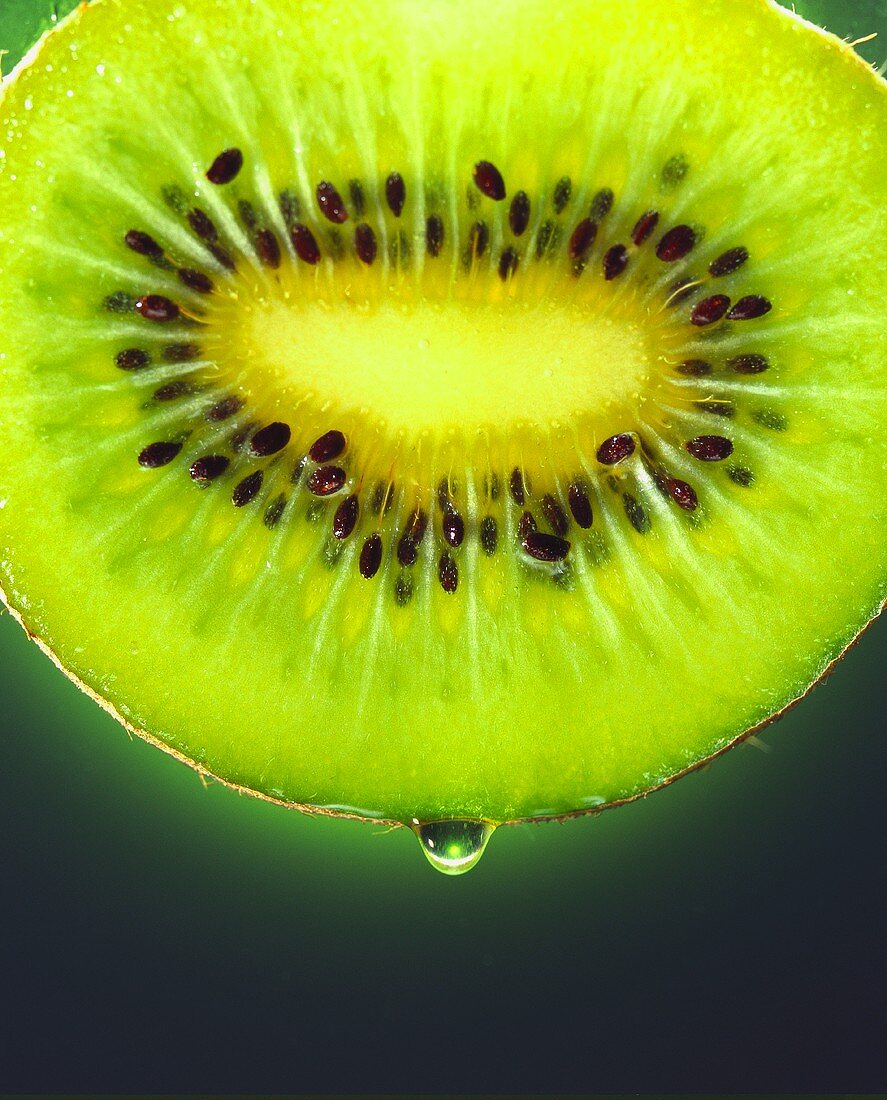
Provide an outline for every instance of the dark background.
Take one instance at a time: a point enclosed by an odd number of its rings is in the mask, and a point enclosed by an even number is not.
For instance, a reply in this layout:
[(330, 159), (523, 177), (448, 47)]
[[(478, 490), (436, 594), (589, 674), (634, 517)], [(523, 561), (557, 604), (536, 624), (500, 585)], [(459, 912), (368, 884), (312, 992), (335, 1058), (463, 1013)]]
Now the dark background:
[[(770, 752), (750, 744), (642, 803), (594, 819), (499, 831), (479, 869), (462, 879), (445, 879), (427, 867), (412, 836), (346, 822), (308, 819), (201, 783), (190, 771), (126, 734), (59, 674), (6, 615), (0, 621), (0, 999), (0, 1091), (883, 1091), (887, 1086), (885, 801), (884, 622), (875, 625), (825, 685), (760, 739)], [(883, 2), (851, 5), (811, 2), (805, 10), (845, 35), (887, 28)], [(18, 54), (35, 36), (47, 3), (0, 0), (0, 44)], [(865, 55), (880, 60), (887, 48), (874, 43)]]

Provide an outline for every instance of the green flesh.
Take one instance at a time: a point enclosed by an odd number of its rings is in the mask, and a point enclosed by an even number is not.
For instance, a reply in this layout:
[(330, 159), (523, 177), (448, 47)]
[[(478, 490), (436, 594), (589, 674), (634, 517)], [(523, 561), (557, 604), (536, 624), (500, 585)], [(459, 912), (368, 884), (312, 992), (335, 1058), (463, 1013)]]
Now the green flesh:
[[(882, 606), (887, 586), (883, 341), (887, 279), (884, 85), (844, 45), (757, 0), (656, 0), (544, 3), (351, 3), (335, 22), (328, 6), (217, 0), (102, 2), (67, 21), (4, 90), (0, 155), (0, 585), (10, 606), (65, 669), (133, 728), (226, 781), (289, 803), (394, 820), (470, 817), (496, 822), (590, 809), (637, 796), (715, 754), (803, 694)], [(522, 550), (509, 476), (518, 465), (532, 482), (526, 507), (549, 534), (543, 497), (550, 494), (569, 518), (565, 561), (541, 564)], [(345, 432), (347, 488), (324, 501), (291, 475), (313, 440), (331, 428)], [(692, 309), (712, 294), (767, 297), (773, 310), (755, 319), (691, 325)], [(231, 435), (275, 421), (292, 425), (290, 445), (268, 459), (231, 447)], [(197, 319), (157, 324), (106, 300), (167, 294)], [(615, 196), (578, 271), (568, 243), (604, 187)], [(195, 206), (210, 215), (238, 270), (232, 277), (186, 221)], [(417, 505), (429, 516), (415, 565), (399, 565), (395, 549)], [(204, 176), (220, 150), (242, 148), (245, 166), (234, 182), (214, 187)], [(689, 224), (696, 246), (675, 263), (656, 258), (664, 231)], [(332, 538), (333, 513), (349, 491), (360, 495), (360, 519), (349, 539)], [(314, 188), (332, 180), (350, 210), (338, 228), (320, 214)], [(635, 433), (635, 453), (612, 467), (595, 457), (601, 441), (618, 432)], [(176, 266), (157, 265), (123, 244), (130, 229), (152, 234)], [(467, 530), (458, 548), (443, 542), (442, 478)], [(496, 203), (471, 182), (480, 160), (499, 168), (509, 195)], [(309, 265), (288, 241), (294, 217), (313, 231), (323, 258)], [(684, 444), (709, 434), (732, 441), (729, 458), (700, 462)], [(158, 470), (139, 467), (144, 446), (181, 440), (182, 453)], [(385, 560), (372, 580), (359, 573), (361, 546), (379, 528)], [(230, 466), (206, 487), (189, 478), (190, 462), (224, 454)], [(260, 264), (254, 245), (258, 229), (272, 230), (283, 252), (279, 270)], [(734, 274), (708, 277), (711, 261), (741, 245), (751, 256)], [(569, 516), (569, 486), (586, 491), (595, 517), (587, 530)], [(357, 222), (371, 226), (378, 252), (369, 266), (353, 254)], [(211, 296), (184, 289), (174, 266), (205, 272), (217, 288)], [(615, 244), (629, 246), (628, 269), (606, 281), (602, 257)], [(234, 486), (260, 468), (264, 483), (253, 501), (234, 508)], [(397, 219), (385, 199), (389, 172), (403, 175), (407, 199)], [(526, 232), (515, 234), (508, 213), (519, 188), (531, 201)], [(229, 420), (208, 422), (205, 411), (230, 394), (246, 402)], [(691, 484), (699, 501), (692, 512), (669, 495), (667, 477)], [(630, 244), (639, 216), (656, 209), (660, 222), (646, 242)], [(148, 352), (150, 366), (121, 371), (114, 357), (130, 348)], [(372, 516), (373, 489), (391, 478), (390, 511)], [(440, 255), (428, 255), (427, 218), (446, 226)], [(743, 374), (730, 363), (751, 354), (767, 357), (767, 371)], [(690, 298), (667, 304), (676, 279), (702, 279)], [(196, 360), (169, 363), (164, 347), (197, 343)], [(443, 590), (442, 554), (457, 566), (457, 591)], [(192, 388), (173, 400), (152, 396), (178, 380)], [(573, 181), (568, 204), (556, 213), (557, 182)], [(487, 516), (497, 525), (494, 554), (481, 538)], [(505, 249), (519, 256), (517, 270), (500, 278)], [(707, 375), (681, 373), (688, 359), (708, 362)], [(365, 199), (360, 215), (348, 182), (357, 179)]]

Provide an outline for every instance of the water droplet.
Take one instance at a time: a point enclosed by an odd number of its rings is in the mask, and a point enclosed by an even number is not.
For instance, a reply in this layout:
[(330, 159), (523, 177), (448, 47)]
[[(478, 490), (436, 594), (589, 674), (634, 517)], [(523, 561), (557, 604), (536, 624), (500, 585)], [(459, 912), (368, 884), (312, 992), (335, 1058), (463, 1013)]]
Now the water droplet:
[(477, 819), (447, 819), (420, 823), (416, 822), (413, 827), (424, 853), (433, 867), (444, 874), (456, 876), (469, 871), (478, 863), (495, 828), (492, 823)]

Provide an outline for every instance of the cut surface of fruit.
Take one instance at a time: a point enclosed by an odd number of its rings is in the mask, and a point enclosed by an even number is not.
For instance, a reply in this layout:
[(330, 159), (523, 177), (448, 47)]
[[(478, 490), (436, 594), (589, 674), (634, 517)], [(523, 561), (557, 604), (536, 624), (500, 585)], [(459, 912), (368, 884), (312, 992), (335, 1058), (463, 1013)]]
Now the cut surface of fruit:
[(417, 825), (428, 857), (455, 871), (474, 862), (494, 823), (597, 809), (638, 796), (711, 757), (803, 695), (883, 605), (887, 583), (883, 338), (887, 294), (885, 85), (842, 43), (760, 0), (595, 0), (415, 3), (356, 0), (337, 18), (328, 6), (269, 0), (98, 0), (67, 19), (5, 85), (0, 112), (0, 585), (8, 605), (68, 673), (133, 729), (222, 780), (287, 804)]

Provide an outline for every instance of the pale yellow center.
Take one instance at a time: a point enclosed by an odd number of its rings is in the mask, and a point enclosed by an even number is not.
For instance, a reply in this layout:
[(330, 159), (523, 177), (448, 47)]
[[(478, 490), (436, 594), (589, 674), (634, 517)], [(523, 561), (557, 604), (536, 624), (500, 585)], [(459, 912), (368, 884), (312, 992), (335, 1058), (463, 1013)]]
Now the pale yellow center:
[(342, 298), (328, 303), (316, 298), (302, 304), (271, 297), (239, 305), (232, 315), (237, 328), (231, 350), (253, 376), (258, 371), (275, 389), (373, 414), (393, 428), (415, 432), (447, 425), (471, 426), (571, 422), (584, 413), (607, 415), (615, 406), (636, 405), (652, 360), (641, 327), (621, 317), (602, 316), (580, 303), (506, 301), (501, 303), (427, 301), (400, 303), (395, 299), (371, 304)]

